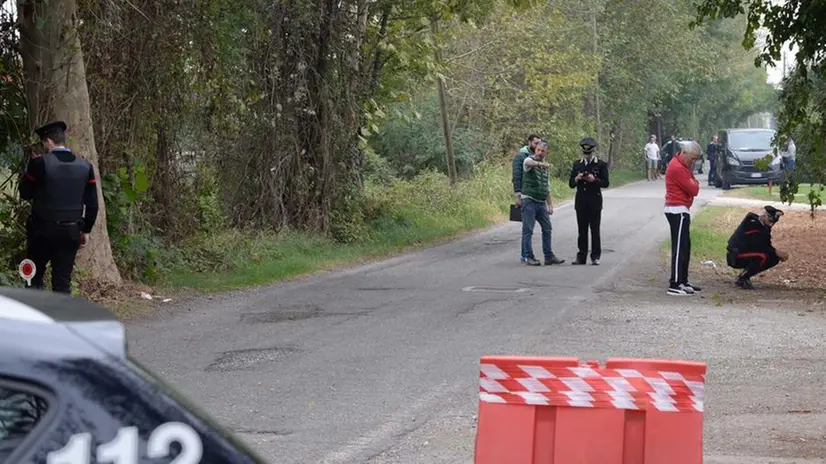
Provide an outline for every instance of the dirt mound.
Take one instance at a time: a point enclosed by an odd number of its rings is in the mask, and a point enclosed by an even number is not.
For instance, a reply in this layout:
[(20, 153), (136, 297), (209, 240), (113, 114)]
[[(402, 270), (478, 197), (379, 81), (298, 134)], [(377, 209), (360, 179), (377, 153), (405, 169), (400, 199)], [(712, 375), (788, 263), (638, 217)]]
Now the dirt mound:
[[(776, 249), (789, 252), (789, 260), (752, 279), (758, 287), (775, 291), (794, 290), (826, 290), (826, 279), (821, 273), (821, 267), (826, 261), (826, 211), (817, 211), (813, 217), (808, 211), (786, 211), (780, 222), (772, 230), (772, 242)], [(717, 222), (705, 226), (716, 233), (727, 235), (733, 233), (747, 211), (759, 212), (759, 208), (744, 209), (740, 208), (733, 208), (718, 216)], [(723, 258), (723, 263), (717, 262), (718, 268), (709, 268), (696, 261), (691, 264), (693, 269), (713, 281), (724, 281), (728, 285), (739, 272), (726, 266)]]
[(826, 277), (824, 279), (822, 266), (826, 263), (826, 212), (819, 211), (812, 217), (810, 213), (799, 211), (787, 211), (780, 221), (773, 229), (772, 235), (775, 248), (789, 252), (790, 260), (763, 274), (761, 281), (790, 288), (809, 289), (826, 289)]

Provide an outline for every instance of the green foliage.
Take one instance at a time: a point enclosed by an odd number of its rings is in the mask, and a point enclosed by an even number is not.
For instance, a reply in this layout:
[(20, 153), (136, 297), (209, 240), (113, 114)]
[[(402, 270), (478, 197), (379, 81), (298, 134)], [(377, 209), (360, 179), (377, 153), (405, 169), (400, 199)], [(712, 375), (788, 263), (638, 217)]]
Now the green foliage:
[[(425, 171), (433, 169), (443, 172), (447, 172), (444, 138), (439, 136), (442, 132), (442, 125), (437, 98), (434, 90), (418, 101), (418, 105), (404, 104), (389, 105), (390, 114), (397, 114), (390, 117), (372, 146), (383, 158), (387, 159), (398, 175), (409, 179)], [(457, 170), (458, 175), (468, 175), (472, 172), (473, 166), (481, 160), (486, 148), (486, 142), (482, 133), (465, 127), (457, 126), (452, 134)], [(408, 118), (407, 113), (417, 114), (421, 117)]]
[(151, 281), (157, 278), (158, 268), (163, 260), (164, 243), (151, 227), (135, 218), (140, 214), (137, 206), (146, 202), (148, 198), (149, 183), (145, 165), (138, 160), (131, 168), (123, 167), (112, 173), (105, 175), (102, 180), (102, 186), (107, 207), (107, 225), (113, 251), (122, 274), (130, 278)]
[[(715, 21), (690, 32), (687, 26), (694, 13), (693, 2), (596, 0), (582, 2), (503, 0), (301, 2), (132, 0), (127, 8), (117, 2), (79, 1), (79, 21), (112, 246), (123, 275), (152, 283), (172, 278), (172, 269), (181, 272), (180, 283), (204, 272), (220, 272), (223, 283), (261, 281), (446, 236), (487, 224), (504, 214), (510, 201), (510, 160), (530, 133), (538, 133), (549, 142), (556, 198), (570, 196), (565, 181), (571, 162), (580, 156), (578, 140), (592, 135), (602, 143), (598, 154), (613, 163), (614, 184), (642, 174), (640, 153), (652, 114), (669, 130), (704, 136), (773, 105), (763, 71), (750, 68), (753, 55), (738, 48), (746, 23), (738, 20)], [(14, 29), (0, 29), (0, 168), (17, 177), (28, 130)], [(20, 221), (27, 210), (15, 197), (13, 180), (1, 205), (3, 261), (13, 263), (24, 246)], [(445, 82), (448, 117), (461, 183), (451, 188), (446, 178), (444, 138), (435, 82)], [(817, 96), (801, 109), (811, 121), (820, 121)], [(800, 152), (819, 142), (801, 135)], [(0, 26), (15, 19), (0, 17)]]
[[(285, 229), (279, 233), (233, 230), (199, 235), (186, 242), (176, 253), (163, 282), (171, 285), (196, 287), (208, 291), (219, 291), (246, 285), (260, 284), (329, 267), (338, 263), (378, 256), (409, 246), (428, 242), (487, 225), (503, 217), (510, 202), (509, 181), (510, 167), (482, 164), (475, 169), (474, 175), (451, 189), (444, 174), (429, 171), (410, 180), (395, 180), (388, 186), (368, 184), (363, 197), (351, 201), (357, 204), (350, 212), (362, 211), (355, 221), (344, 213), (340, 217), (343, 224), (334, 229), (339, 235), (327, 237)], [(570, 193), (561, 187), (562, 183), (555, 181), (555, 192)]]
[[(763, 29), (768, 31), (763, 40), (760, 54), (755, 60), (755, 65), (770, 64), (783, 60), (784, 46), (791, 52), (795, 46), (793, 71), (783, 82), (780, 97), (780, 110), (777, 116), (778, 130), (775, 145), (782, 148), (790, 137), (795, 140), (798, 148), (798, 169), (783, 188), (783, 201), (793, 201), (794, 183), (801, 181), (824, 183), (826, 163), (826, 119), (822, 118), (826, 92), (826, 64), (822, 50), (826, 34), (821, 24), (824, 16), (823, 3), (798, 0), (790, 0), (782, 2), (769, 2), (761, 0), (703, 0), (697, 6), (696, 23), (702, 23), (710, 18), (732, 18), (744, 15), (747, 25), (743, 34), (743, 47), (752, 48), (757, 44), (757, 31)], [(809, 200), (813, 210), (821, 201), (818, 193), (812, 193)]]

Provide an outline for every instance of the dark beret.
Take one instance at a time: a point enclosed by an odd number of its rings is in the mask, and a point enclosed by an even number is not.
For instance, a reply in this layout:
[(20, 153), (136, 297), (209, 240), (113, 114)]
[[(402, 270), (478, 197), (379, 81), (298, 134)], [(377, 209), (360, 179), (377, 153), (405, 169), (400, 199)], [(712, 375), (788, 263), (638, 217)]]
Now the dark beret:
[(50, 122), (36, 129), (35, 128), (35, 132), (42, 140), (50, 133), (56, 130), (58, 130), (62, 132), (66, 132), (67, 127), (66, 123), (62, 121), (53, 121), (55, 122)]
[(779, 219), (784, 213), (780, 210), (770, 205), (768, 205), (764, 208), (768, 216), (773, 222), (777, 222)]
[(592, 138), (588, 137), (581, 140), (580, 145), (585, 153), (589, 153), (594, 151), (599, 145), (597, 141)]

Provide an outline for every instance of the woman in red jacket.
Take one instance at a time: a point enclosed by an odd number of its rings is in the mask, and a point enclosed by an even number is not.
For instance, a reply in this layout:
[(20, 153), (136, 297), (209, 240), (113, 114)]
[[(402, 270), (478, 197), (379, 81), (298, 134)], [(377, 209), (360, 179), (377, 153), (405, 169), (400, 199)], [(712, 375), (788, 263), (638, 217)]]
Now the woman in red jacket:
[(701, 148), (696, 142), (691, 141), (682, 144), (678, 153), (668, 164), (665, 177), (666, 191), (664, 212), (670, 226), (671, 234), (671, 274), (669, 283), (668, 294), (675, 295), (691, 295), (702, 289), (690, 283), (688, 279), (688, 273), (690, 258), (690, 209), (696, 196), (699, 192), (699, 181), (694, 177), (693, 168), (694, 164), (701, 154)]

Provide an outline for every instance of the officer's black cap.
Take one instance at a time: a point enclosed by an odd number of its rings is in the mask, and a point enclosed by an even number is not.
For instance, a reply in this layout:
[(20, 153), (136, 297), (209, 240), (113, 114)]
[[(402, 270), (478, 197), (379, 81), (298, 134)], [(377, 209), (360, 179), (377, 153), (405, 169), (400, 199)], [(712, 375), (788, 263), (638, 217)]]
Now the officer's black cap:
[(780, 210), (770, 205), (768, 205), (764, 208), (767, 214), (767, 215), (772, 222), (777, 222), (784, 213)]
[(583, 139), (580, 143), (580, 145), (585, 153), (590, 153), (594, 151), (598, 146), (598, 142), (592, 138), (588, 137)]
[(65, 132), (67, 128), (66, 122), (60, 121), (54, 121), (46, 124), (36, 129), (35, 128), (35, 133), (39, 136), (41, 140), (45, 139), (47, 135), (55, 131)]

